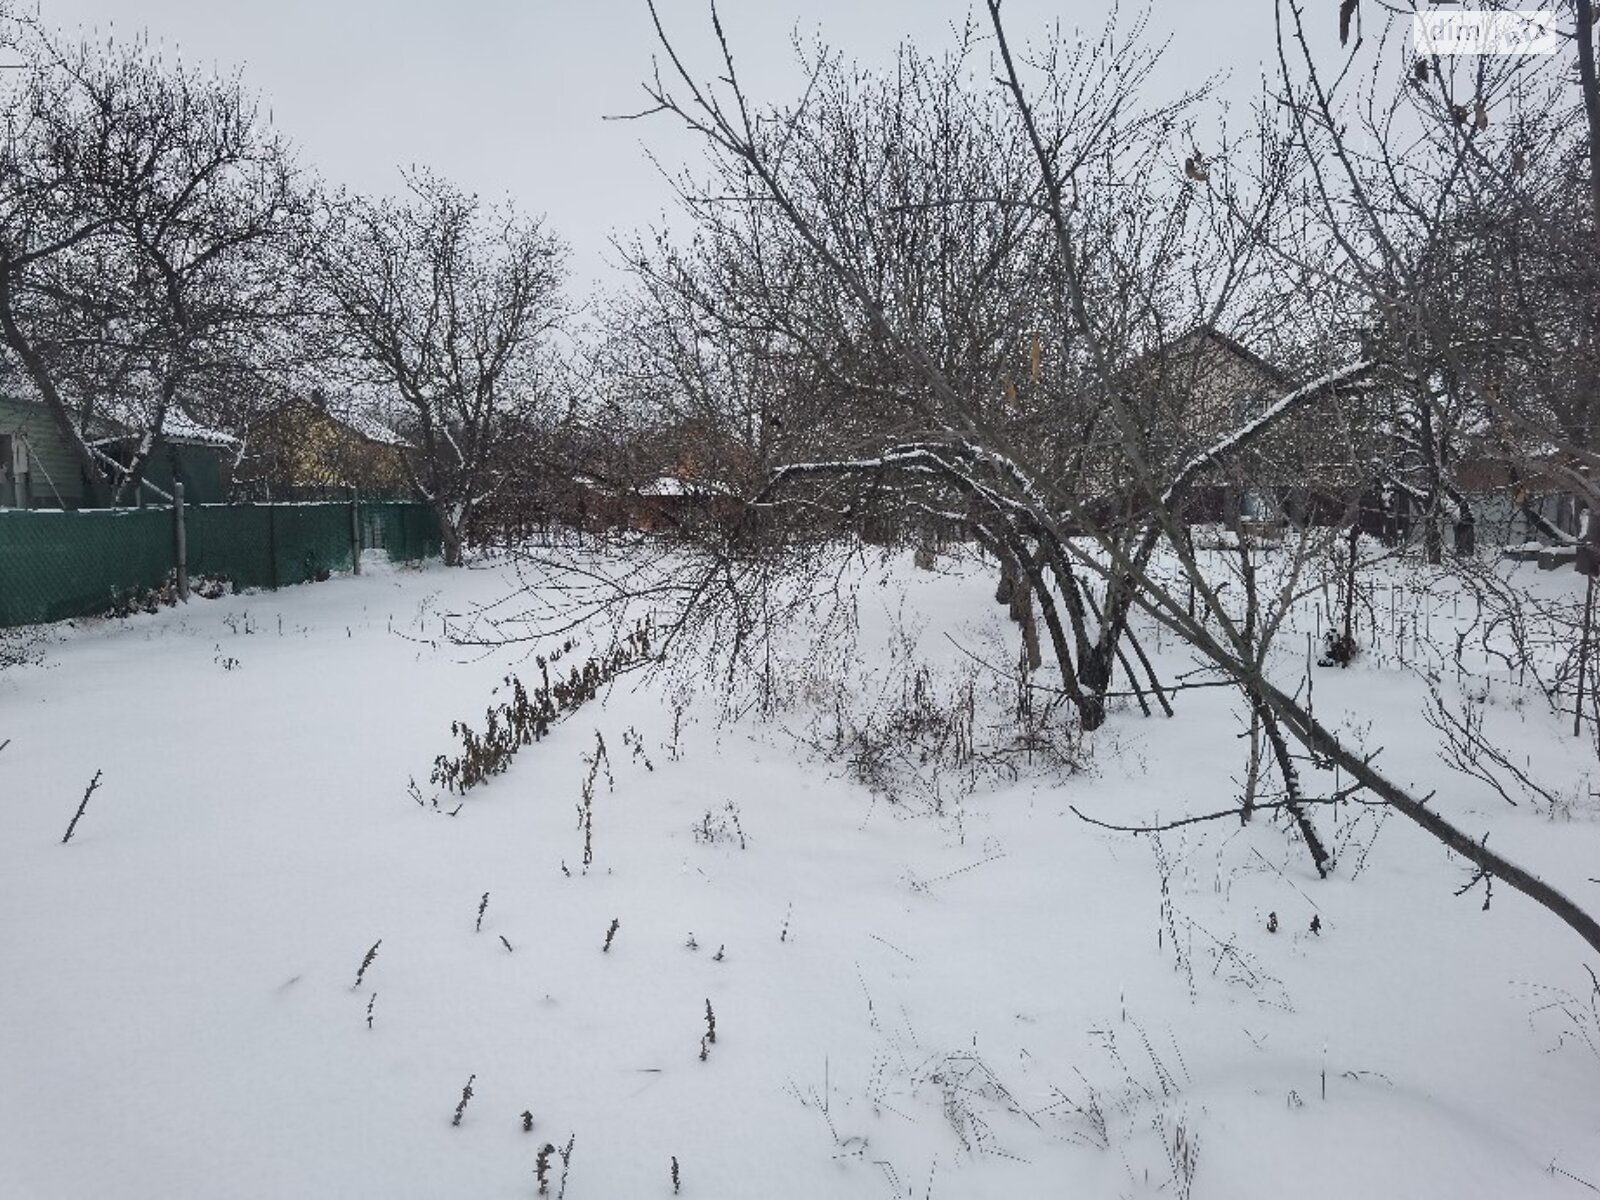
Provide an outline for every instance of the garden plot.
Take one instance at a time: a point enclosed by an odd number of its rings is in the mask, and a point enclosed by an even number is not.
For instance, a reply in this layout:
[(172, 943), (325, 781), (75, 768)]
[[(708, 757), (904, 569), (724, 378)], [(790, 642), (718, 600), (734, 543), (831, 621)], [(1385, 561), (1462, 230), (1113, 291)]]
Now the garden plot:
[[(1014, 637), (976, 566), (914, 572), (908, 558), (859, 563), (852, 576), (855, 642), (819, 650), (798, 632), (778, 665), (791, 686), (763, 719), (723, 720), (720, 697), (678, 675), (623, 671), (464, 796), (430, 782), (435, 762), (512, 695), (509, 674), (534, 691), (559, 640), (488, 649), (453, 645), (446, 617), (500, 601), (517, 581), (508, 566), (388, 571), (75, 629), (0, 685), (0, 1110), (0, 1195), (34, 1198), (501, 1197), (583, 1197), (1466, 1196), (1586, 1196), (1600, 1182), (1600, 1046), (1581, 941), (1513, 893), (1453, 895), (1471, 876), (1427, 838), (1359, 803), (1314, 814), (1340, 863), (1329, 881), (1269, 815), (1134, 837), (1084, 823), (1139, 824), (1225, 808), (1239, 796), (1247, 719), (1227, 688), (1178, 692), (1175, 719), (1146, 719), (1125, 703), (1092, 739), (1014, 746)], [(1438, 761), (1418, 673), (1375, 654), (1343, 671), (1314, 668), (1318, 712), (1363, 735), (1390, 770), (1590, 905), (1600, 898), (1600, 830), (1583, 782), (1594, 748), (1535, 700), (1487, 699), (1489, 717), (1572, 802), (1512, 806)], [(610, 630), (580, 630), (557, 671), (612, 648)], [(1158, 671), (1169, 680), (1194, 667), (1183, 652), (1146, 630)], [(95, 771), (103, 773), (68, 844), (61, 840)]]

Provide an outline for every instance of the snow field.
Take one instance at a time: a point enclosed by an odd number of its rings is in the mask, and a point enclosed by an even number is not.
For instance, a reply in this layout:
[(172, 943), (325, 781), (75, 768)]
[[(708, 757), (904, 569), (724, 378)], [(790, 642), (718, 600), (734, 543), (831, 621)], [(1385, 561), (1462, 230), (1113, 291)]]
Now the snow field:
[[(533, 648), (472, 653), (440, 639), (440, 614), (496, 601), (514, 583), (503, 567), (386, 571), (75, 630), (48, 650), (46, 665), (0, 676), (0, 990), (0, 1195), (35, 1200), (314, 1197), (532, 1197), (537, 1149), (573, 1138), (569, 1198), (669, 1196), (675, 1155), (685, 1196), (1568, 1197), (1600, 1184), (1600, 1060), (1582, 1040), (1582, 943), (1509, 891), (1452, 898), (1468, 874), (1424, 837), (1391, 818), (1351, 879), (1379, 816), (1354, 806), (1315, 817), (1345, 856), (1329, 882), (1271, 820), (1195, 826), (1150, 839), (1087, 827), (1068, 808), (1125, 824), (1227, 807), (1244, 764), (1237, 706), (1224, 689), (1180, 693), (1172, 722), (1120, 710), (1086, 748), (1087, 771), (947, 786), (940, 812), (914, 792), (892, 804), (799, 740), (815, 719), (801, 704), (766, 722), (718, 723), (713, 696), (692, 699), (674, 757), (671, 681), (627, 676), (447, 815), (409, 799), (459, 718), (477, 726), (507, 670), (534, 680)], [(1360, 663), (1316, 676), (1318, 711), (1365, 728), (1386, 763), (1591, 903), (1600, 834), (1588, 809), (1561, 821), (1511, 808), (1437, 763), (1410, 674)], [(862, 568), (860, 653), (844, 694), (862, 697), (892, 672), (885, 650), (901, 613), (936, 674), (970, 669), (945, 634), (992, 662), (1012, 648), (986, 578), (963, 567), (932, 576), (898, 562)], [(1576, 781), (1585, 758), (1539, 713), (1498, 706), (1493, 719)], [(594, 863), (585, 874), (575, 808), (598, 733), (610, 753), (594, 792)], [(59, 840), (94, 769), (106, 774), (69, 846)], [(1156, 660), (1166, 678), (1191, 665), (1168, 644)], [(718, 1035), (700, 1061), (708, 998)], [(474, 1075), (460, 1127), (450, 1119)], [(358, 990), (363, 955), (383, 941)]]

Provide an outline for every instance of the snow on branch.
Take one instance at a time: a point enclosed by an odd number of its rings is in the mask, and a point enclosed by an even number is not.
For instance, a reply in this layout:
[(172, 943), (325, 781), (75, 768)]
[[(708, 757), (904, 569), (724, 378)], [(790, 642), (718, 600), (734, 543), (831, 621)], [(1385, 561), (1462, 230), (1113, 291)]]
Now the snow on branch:
[(1185, 464), (1161, 495), (1162, 506), (1168, 506), (1200, 472), (1232, 455), (1260, 435), (1287, 414), (1310, 400), (1355, 382), (1377, 366), (1375, 360), (1365, 359), (1327, 374), (1282, 396), (1255, 418), (1231, 432)]
[(997, 511), (1029, 513), (1027, 506), (1000, 493), (960, 465), (962, 459), (981, 458), (974, 447), (964, 442), (954, 444), (917, 442), (894, 447), (872, 458), (794, 463), (777, 468), (753, 503), (760, 504), (771, 491), (788, 478), (809, 475), (869, 474), (889, 470), (942, 477), (967, 494), (982, 500)]

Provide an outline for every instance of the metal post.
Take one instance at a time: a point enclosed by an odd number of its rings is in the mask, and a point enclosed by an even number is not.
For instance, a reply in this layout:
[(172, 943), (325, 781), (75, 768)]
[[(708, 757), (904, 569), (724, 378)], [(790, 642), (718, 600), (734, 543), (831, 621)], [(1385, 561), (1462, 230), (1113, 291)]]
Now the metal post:
[(356, 490), (353, 486), (350, 490), (350, 500), (349, 504), (353, 570), (356, 575), (361, 575), (361, 565), (362, 545), (358, 499)]
[(184, 483), (176, 482), (174, 486), (174, 522), (176, 574), (178, 596), (180, 600), (187, 602), (190, 596), (188, 572), (184, 489)]
[(1574, 737), (1581, 736), (1583, 696), (1594, 605), (1595, 577), (1591, 574), (1587, 580), (1586, 596), (1579, 653), (1577, 683), (1575, 704)]
[(279, 585), (278, 549), (275, 516), (275, 503), (267, 503), (268, 523), (270, 588), (277, 591)]

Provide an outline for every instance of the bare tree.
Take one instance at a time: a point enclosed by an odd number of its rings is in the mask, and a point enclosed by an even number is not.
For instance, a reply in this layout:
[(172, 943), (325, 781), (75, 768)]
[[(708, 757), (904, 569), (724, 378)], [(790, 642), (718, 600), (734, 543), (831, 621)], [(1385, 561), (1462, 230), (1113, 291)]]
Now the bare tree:
[[(1437, 545), (1440, 516), (1470, 521), (1466, 499), (1450, 468), (1464, 451), (1500, 462), (1524, 501), (1542, 478), (1596, 511), (1597, 393), (1593, 385), (1600, 282), (1596, 203), (1600, 196), (1600, 86), (1595, 82), (1590, 0), (1576, 0), (1559, 15), (1575, 22), (1556, 31), (1566, 45), (1558, 56), (1440, 56), (1410, 42), (1412, 5), (1382, 5), (1353, 23), (1341, 62), (1326, 66), (1312, 50), (1308, 24), (1317, 19), (1300, 0), (1279, 0), (1281, 108), (1299, 161), (1308, 220), (1318, 233), (1299, 262), (1369, 315), (1370, 343), (1384, 356), (1405, 399), (1400, 444), (1408, 459), (1394, 479), (1424, 510), (1426, 540)], [(1529, 521), (1554, 541), (1576, 539), (1528, 505)], [(1482, 7), (1494, 14), (1517, 8), (1497, 1)]]
[(329, 204), (315, 238), (316, 271), (333, 355), (399, 412), (397, 424), (416, 446), (405, 458), (415, 491), (440, 516), (446, 563), (459, 566), (472, 513), (500, 486), (489, 465), (511, 416), (526, 417), (540, 399), (539, 360), (547, 336), (565, 313), (560, 296), (564, 247), (538, 220), (488, 205), (425, 170), (407, 174), (408, 197), (396, 202), (350, 197)]
[[(889, 218), (869, 180), (803, 147), (811, 98), (793, 111), (756, 110), (749, 98), (713, 7), (717, 81), (702, 83), (658, 21), (668, 73), (648, 87), (656, 110), (675, 114), (702, 135), (723, 170), (723, 204), (761, 211), (788, 228), (802, 261), (823, 278), (904, 385), (923, 398), (917, 425), (889, 436), (873, 455), (781, 464), (755, 499), (763, 505), (800, 480), (893, 475), (909, 496), (964, 497), (1001, 532), (1033, 587), (1086, 730), (1098, 724), (1113, 659), (1134, 607), (1169, 628), (1240, 688), (1281, 731), (1474, 865), (1544, 906), (1600, 952), (1600, 923), (1563, 893), (1467, 834), (1424, 797), (1414, 796), (1314, 715), (1265, 654), (1261, 602), (1230, 606), (1186, 533), (1185, 504), (1197, 485), (1237, 470), (1305, 415), (1358, 411), (1384, 363), (1375, 347), (1352, 344), (1305, 383), (1280, 389), (1252, 411), (1205, 414), (1207, 396), (1191, 385), (1172, 394), (1150, 380), (1182, 312), (1237, 324), (1266, 309), (1295, 311), (1282, 286), (1288, 262), (1310, 283), (1330, 274), (1305, 256), (1303, 237), (1281, 238), (1285, 217), (1303, 213), (1285, 200), (1307, 171), (1319, 185), (1347, 147), (1337, 140), (1312, 146), (1301, 136), (1259, 138), (1263, 151), (1245, 170), (1239, 141), (1209, 154), (1190, 148), (1180, 176), (1169, 147), (1182, 131), (1174, 113), (1141, 111), (1135, 101), (1150, 57), (1113, 31), (1075, 50), (1053, 43), (1025, 59), (1013, 50), (1000, 16), (1000, 0), (989, 0), (996, 66), (1013, 128), (1033, 165), (1033, 186), (1024, 196), (944, 193), (935, 206), (989, 212), (1019, 205), (1038, 215), (1052, 289), (1044, 316), (1051, 371), (1075, 406), (1079, 473), (1064, 479), (1056, 455), (1041, 455), (990, 396), (1013, 394), (998, 378), (964, 380), (907, 312), (891, 273), (880, 271), (865, 218)], [(1074, 677), (1066, 672), (1074, 647), (1060, 617), (1090, 578), (1106, 585), (1092, 642), (1078, 644)], [(1326, 221), (1327, 244), (1363, 252), (1386, 231)], [(1379, 294), (1388, 279), (1357, 274), (1354, 285), (1335, 275), (1341, 298)], [(1299, 570), (1289, 570), (1272, 598), (1280, 614), (1296, 585)], [(838, 206), (835, 179), (851, 184), (864, 203)], [(1288, 766), (1288, 805), (1300, 804)], [(732, 557), (714, 567), (728, 577)], [(1353, 271), (1367, 260), (1347, 253)]]
[[(242, 427), (238, 404), (261, 389), (261, 378), (281, 349), (280, 335), (293, 316), (289, 242), (298, 206), (294, 162), (240, 83), (163, 63), (141, 42), (63, 46), (33, 21), (5, 16), (5, 45), (23, 60), (2, 78), (8, 116), (0, 149), (0, 337), (74, 449), (92, 494), (121, 500), (137, 489), (146, 462), (170, 413)], [(117, 462), (90, 443), (96, 420), (113, 424), (134, 440), (128, 460)]]

